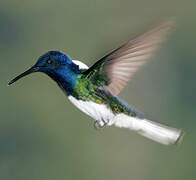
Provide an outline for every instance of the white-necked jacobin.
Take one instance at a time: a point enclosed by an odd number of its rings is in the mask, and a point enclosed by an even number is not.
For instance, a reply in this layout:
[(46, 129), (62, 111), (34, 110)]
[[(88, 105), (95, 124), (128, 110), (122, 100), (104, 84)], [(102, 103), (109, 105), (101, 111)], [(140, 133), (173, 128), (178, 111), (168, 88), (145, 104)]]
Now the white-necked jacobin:
[(96, 128), (100, 128), (106, 125), (109, 126), (114, 125), (118, 127), (128, 128), (146, 137), (163, 144), (176, 144), (183, 138), (183, 132), (178, 129), (169, 127), (147, 119), (140, 113), (135, 110), (118, 98), (117, 96), (140, 67), (146, 63), (146, 62), (164, 39), (170, 30), (173, 23), (169, 20), (163, 22), (144, 33), (134, 38), (103, 57), (90, 67), (79, 61), (73, 60), (67, 55), (59, 51), (50, 51), (41, 56), (36, 63), (32, 67), (9, 82), (10, 85), (19, 79), (31, 73), (38, 72), (43, 72), (53, 79), (65, 93), (70, 101), (78, 108), (85, 113), (90, 116), (95, 120), (94, 125)]

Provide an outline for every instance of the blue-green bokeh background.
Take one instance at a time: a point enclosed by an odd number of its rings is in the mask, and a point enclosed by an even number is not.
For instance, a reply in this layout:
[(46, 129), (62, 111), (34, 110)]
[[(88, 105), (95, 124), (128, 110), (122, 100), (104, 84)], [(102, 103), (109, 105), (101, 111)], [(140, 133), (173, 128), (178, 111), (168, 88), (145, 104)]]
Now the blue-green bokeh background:
[[(195, 8), (196, 4), (194, 0), (181, 1), (177, 0), (77, 0), (0, 0), (0, 46), (1, 58), (0, 93), (0, 180), (52, 180), (56, 179), (89, 180), (126, 180), (130, 179), (137, 180), (143, 180), (147, 179), (154, 180), (174, 180), (195, 179), (196, 155), (195, 157), (196, 145), (195, 141), (196, 135), (195, 129), (196, 121), (196, 47), (196, 25), (195, 21), (196, 13)], [(181, 128), (186, 132), (183, 143), (179, 146), (164, 146), (153, 142), (125, 129), (119, 129), (112, 127), (97, 131), (93, 129), (93, 121), (70, 104), (64, 95), (54, 82), (44, 75), (39, 73), (29, 76), (10, 87), (5, 84), (15, 75), (23, 71), (35, 62), (39, 55), (51, 49), (56, 49), (64, 51), (74, 59), (80, 59), (89, 65), (104, 54), (129, 39), (138, 32), (145, 30), (150, 25), (170, 16), (174, 16), (178, 19), (175, 31), (147, 65), (133, 79), (120, 96), (135, 107), (146, 114), (149, 118)]]

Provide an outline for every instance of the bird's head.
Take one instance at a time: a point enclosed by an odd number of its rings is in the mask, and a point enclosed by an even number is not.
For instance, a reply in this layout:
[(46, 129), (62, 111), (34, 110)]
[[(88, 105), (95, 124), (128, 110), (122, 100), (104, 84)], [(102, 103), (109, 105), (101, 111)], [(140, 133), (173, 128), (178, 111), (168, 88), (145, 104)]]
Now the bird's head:
[(57, 78), (58, 75), (69, 73), (70, 70), (72, 69), (77, 71), (77, 66), (74, 66), (70, 57), (63, 53), (58, 51), (48, 51), (48, 52), (39, 57), (35, 65), (34, 65), (26, 71), (16, 77), (7, 84), (10, 85), (25, 76), (35, 72), (43, 72), (47, 74), (52, 78), (54, 79)]

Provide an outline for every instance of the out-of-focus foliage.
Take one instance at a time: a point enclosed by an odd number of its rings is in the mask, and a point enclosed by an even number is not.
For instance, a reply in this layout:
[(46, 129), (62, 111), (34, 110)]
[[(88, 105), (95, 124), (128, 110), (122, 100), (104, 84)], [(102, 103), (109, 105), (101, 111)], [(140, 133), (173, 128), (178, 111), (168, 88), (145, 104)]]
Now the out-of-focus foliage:
[[(123, 1), (117, 0), (55, 0), (35, 0), (31, 1), (23, 0), (0, 0), (0, 50), (1, 54), (0, 99), (0, 180), (60, 180), (65, 179), (80, 180), (84, 179), (103, 180), (135, 179), (140, 180), (148, 179), (153, 180), (175, 180), (194, 179), (195, 175), (196, 158), (195, 154), (196, 146), (195, 140), (196, 136), (196, 94), (196, 52), (195, 48), (196, 42), (196, 35), (195, 10), (196, 2), (192, 0), (183, 1), (173, 0), (127, 0)], [(183, 143), (179, 146), (164, 146), (153, 142), (125, 129), (119, 129), (112, 127), (97, 131), (93, 129), (93, 123), (92, 119), (83, 114), (67, 101), (65, 96), (52, 80), (39, 73), (29, 76), (10, 87), (6, 86), (7, 81), (33, 64), (40, 55), (48, 50), (55, 49), (64, 51), (74, 59), (80, 59), (89, 65), (113, 48), (155, 23), (174, 15), (177, 19), (177, 24), (174, 32), (152, 59), (135, 77), (121, 95), (121, 97), (152, 119), (181, 128), (186, 132)]]

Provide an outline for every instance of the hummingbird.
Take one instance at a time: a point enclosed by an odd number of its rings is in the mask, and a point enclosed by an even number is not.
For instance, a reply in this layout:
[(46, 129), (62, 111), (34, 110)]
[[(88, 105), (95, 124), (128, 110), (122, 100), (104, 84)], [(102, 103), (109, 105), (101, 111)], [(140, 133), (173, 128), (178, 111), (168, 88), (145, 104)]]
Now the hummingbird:
[(183, 138), (183, 131), (179, 129), (170, 127), (166, 125), (148, 119), (141, 113), (130, 106), (118, 97), (118, 95), (123, 89), (127, 83), (134, 75), (148, 60), (163, 41), (170, 31), (174, 21), (167, 20), (134, 37), (130, 40), (101, 58), (89, 67), (81, 61), (73, 60), (66, 54), (60, 51), (55, 50), (49, 51), (38, 58), (37, 62), (32, 67), (9, 82), (8, 85), (12, 84), (21, 78), (32, 73), (41, 72), (47, 75), (54, 80), (66, 95), (71, 103), (72, 103), (83, 112), (94, 119), (94, 127), (97, 129), (114, 125), (123, 128), (127, 128), (150, 139), (165, 145), (176, 144)]

